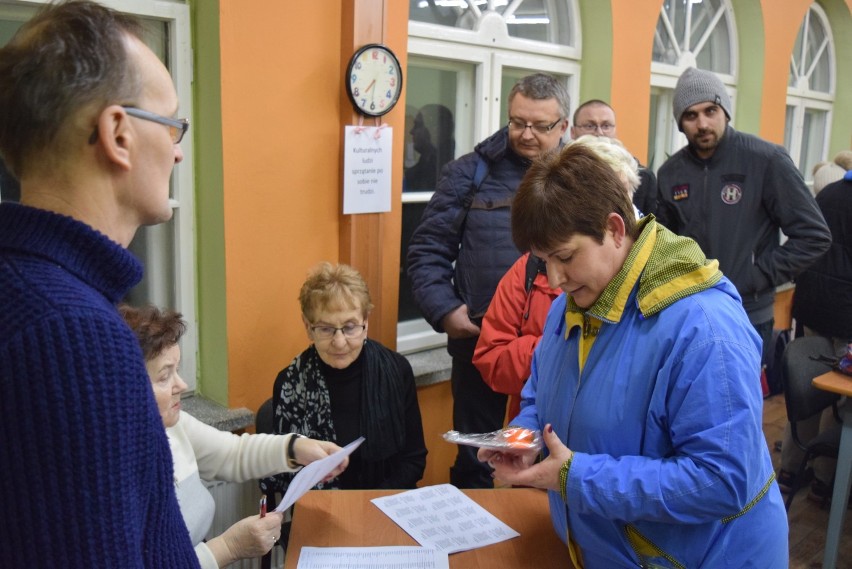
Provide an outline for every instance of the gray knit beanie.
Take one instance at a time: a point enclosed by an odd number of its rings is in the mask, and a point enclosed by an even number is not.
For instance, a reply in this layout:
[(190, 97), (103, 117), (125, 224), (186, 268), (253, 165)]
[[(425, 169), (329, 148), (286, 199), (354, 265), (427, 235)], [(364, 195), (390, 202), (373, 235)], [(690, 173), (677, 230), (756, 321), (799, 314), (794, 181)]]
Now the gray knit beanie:
[(721, 107), (729, 120), (731, 116), (731, 101), (723, 84), (717, 75), (712, 72), (690, 67), (683, 72), (677, 82), (673, 97), (673, 113), (680, 129), (681, 118), (686, 109), (696, 104), (706, 102), (712, 102)]

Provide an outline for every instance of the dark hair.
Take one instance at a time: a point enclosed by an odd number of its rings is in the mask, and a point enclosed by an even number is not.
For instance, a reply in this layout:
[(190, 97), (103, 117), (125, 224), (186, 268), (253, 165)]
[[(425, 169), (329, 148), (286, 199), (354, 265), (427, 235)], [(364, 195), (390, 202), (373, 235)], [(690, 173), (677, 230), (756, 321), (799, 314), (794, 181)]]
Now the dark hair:
[(587, 107), (594, 106), (603, 106), (612, 110), (614, 115), (614, 109), (606, 102), (602, 100), (598, 99), (592, 99), (582, 103), (582, 104), (577, 107), (572, 117), (572, 125), (576, 125), (578, 116), (581, 110)]
[(512, 235), (516, 246), (523, 251), (530, 249), (551, 250), (577, 234), (589, 236), (602, 244), (609, 214), (616, 213), (623, 218), (627, 235), (636, 238), (637, 227), (633, 207), (623, 182), (611, 167), (592, 150), (579, 144), (572, 144), (559, 151), (546, 153), (532, 163), (520, 185), (511, 207)]
[(372, 310), (373, 306), (367, 285), (358, 271), (352, 267), (346, 264), (333, 265), (328, 262), (323, 262), (311, 270), (301, 288), (299, 298), (302, 313), (309, 322), (315, 322), (317, 312), (324, 310), (344, 310), (356, 308), (356, 304), (360, 305), (362, 316), (366, 319)]
[(129, 36), (141, 38), (142, 28), (137, 20), (87, 0), (72, 0), (58, 4), (48, 5), (22, 26), (8, 44), (0, 49), (0, 108), (3, 112), (0, 122), (0, 152), (10, 171), (20, 180), (30, 168), (56, 165), (64, 153), (56, 151), (65, 146), (62, 136), (78, 113), (86, 109), (95, 114), (113, 102), (130, 103), (139, 95), (142, 86), (134, 65), (130, 65), (125, 42)]
[(536, 100), (542, 100), (555, 98), (560, 107), (560, 113), (564, 119), (570, 115), (570, 96), (565, 86), (555, 78), (550, 75), (542, 73), (538, 73), (526, 76), (517, 81), (510, 91), (507, 99), (510, 105), (516, 94), (520, 94), (528, 98)]
[(119, 306), (120, 314), (136, 336), (142, 349), (144, 359), (148, 361), (157, 357), (165, 350), (177, 344), (186, 330), (186, 324), (180, 313), (169, 309), (161, 310), (157, 306), (149, 305), (138, 308), (123, 304)]

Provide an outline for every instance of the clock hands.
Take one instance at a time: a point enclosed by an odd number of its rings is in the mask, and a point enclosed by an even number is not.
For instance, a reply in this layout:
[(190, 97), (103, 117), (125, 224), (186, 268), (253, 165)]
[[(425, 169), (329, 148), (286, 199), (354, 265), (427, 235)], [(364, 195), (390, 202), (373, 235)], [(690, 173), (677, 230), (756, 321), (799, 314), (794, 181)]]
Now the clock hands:
[(365, 93), (371, 90), (374, 86), (376, 82), (376, 79), (373, 79), (372, 81), (364, 90)]

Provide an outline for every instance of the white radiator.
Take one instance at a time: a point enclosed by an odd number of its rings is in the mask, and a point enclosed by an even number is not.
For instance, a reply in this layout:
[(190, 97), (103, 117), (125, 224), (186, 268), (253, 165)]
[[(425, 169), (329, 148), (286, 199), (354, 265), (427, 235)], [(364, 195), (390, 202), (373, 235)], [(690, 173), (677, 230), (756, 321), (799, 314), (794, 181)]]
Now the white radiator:
[[(210, 539), (221, 534), (237, 521), (249, 516), (258, 514), (259, 502), (261, 495), (257, 481), (252, 480), (242, 483), (227, 483), (219, 482), (207, 483), (207, 487), (213, 496), (216, 506), (216, 511), (210, 531), (206, 537)], [(260, 569), (260, 559), (252, 559), (237, 562), (228, 566), (231, 569)], [(272, 569), (283, 568), (284, 558), (283, 549), (279, 546), (273, 547)]]

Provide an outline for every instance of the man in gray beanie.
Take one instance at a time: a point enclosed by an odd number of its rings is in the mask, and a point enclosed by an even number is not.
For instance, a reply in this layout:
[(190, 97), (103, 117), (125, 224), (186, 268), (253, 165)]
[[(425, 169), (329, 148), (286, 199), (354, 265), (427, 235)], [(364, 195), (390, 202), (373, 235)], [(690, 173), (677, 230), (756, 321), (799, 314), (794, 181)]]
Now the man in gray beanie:
[[(657, 219), (674, 232), (695, 239), (708, 257), (718, 259), (721, 269), (737, 287), (750, 320), (763, 340), (763, 365), (769, 360), (774, 319), (774, 295), (776, 286), (790, 281), (823, 254), (830, 247), (831, 237), (824, 219), (800, 173), (783, 147), (735, 130), (729, 124), (732, 114), (731, 100), (721, 80), (713, 72), (688, 67), (678, 80), (673, 97), (673, 115), (689, 144), (669, 158), (658, 170)], [(788, 238), (780, 245), (779, 228)]]

